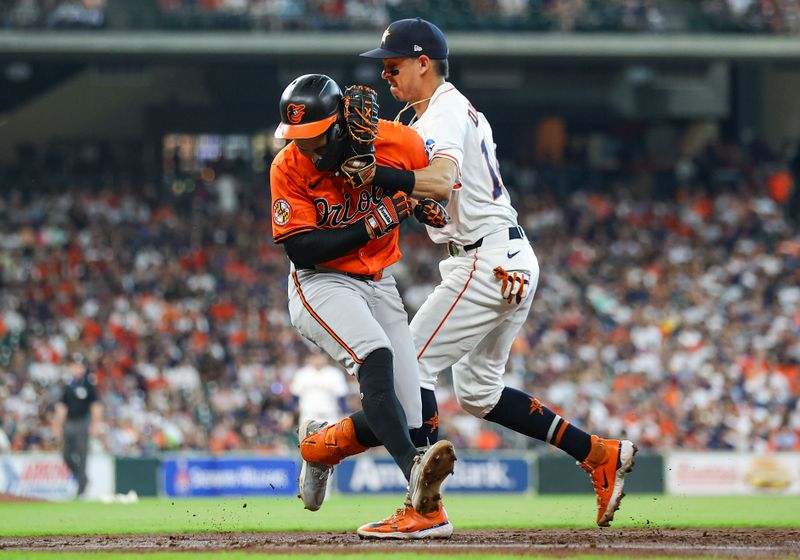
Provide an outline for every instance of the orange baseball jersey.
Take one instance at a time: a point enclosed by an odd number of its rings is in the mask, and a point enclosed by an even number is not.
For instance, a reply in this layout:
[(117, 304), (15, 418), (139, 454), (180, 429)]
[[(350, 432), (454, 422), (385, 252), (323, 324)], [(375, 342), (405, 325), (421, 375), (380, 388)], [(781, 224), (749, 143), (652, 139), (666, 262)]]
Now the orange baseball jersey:
[[(294, 235), (318, 229), (334, 229), (348, 225), (359, 220), (375, 207), (383, 195), (370, 185), (354, 189), (331, 172), (319, 172), (310, 159), (300, 154), (293, 142), (281, 150), (272, 162), (270, 174), (272, 205), (273, 238), (277, 244)], [(422, 139), (415, 131), (399, 123), (379, 120), (375, 152), (378, 165), (408, 170), (425, 167), (429, 163)], [(361, 247), (353, 250), (341, 257), (321, 264), (326, 268), (357, 274), (375, 274), (400, 259), (401, 253), (398, 246), (399, 228), (380, 238), (371, 240)]]

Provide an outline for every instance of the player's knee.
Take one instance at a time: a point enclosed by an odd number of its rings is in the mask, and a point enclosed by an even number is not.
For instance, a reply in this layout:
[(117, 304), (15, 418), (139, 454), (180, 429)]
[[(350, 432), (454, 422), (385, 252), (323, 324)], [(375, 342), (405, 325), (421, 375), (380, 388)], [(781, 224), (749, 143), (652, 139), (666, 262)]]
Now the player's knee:
[(393, 388), (393, 356), (391, 351), (387, 348), (378, 348), (370, 353), (363, 361), (359, 369), (357, 378), (363, 393), (365, 387), (375, 390), (384, 390)]
[(468, 413), (479, 418), (483, 418), (494, 406), (499, 398), (499, 395), (502, 391), (502, 387), (483, 387), (467, 390), (456, 385), (454, 386), (456, 399), (460, 406)]

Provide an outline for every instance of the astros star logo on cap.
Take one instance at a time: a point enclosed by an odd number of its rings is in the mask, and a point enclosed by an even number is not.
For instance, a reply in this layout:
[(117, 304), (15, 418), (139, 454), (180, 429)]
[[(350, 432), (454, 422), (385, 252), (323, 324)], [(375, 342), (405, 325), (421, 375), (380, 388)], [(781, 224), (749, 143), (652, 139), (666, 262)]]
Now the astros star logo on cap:
[(381, 44), (382, 47), (385, 47), (386, 42), (391, 33), (389, 28), (387, 28), (382, 35)]

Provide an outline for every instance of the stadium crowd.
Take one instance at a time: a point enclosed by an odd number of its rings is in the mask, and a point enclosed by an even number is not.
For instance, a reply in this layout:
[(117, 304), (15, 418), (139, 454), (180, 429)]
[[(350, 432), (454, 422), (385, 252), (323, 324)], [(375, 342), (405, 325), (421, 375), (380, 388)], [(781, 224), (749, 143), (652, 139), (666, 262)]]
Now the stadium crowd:
[(90, 29), (95, 28), (155, 28), (191, 30), (332, 30), (383, 29), (390, 21), (421, 14), (448, 30), (497, 30), (581, 32), (705, 32), (800, 33), (800, 0), (700, 0), (696, 2), (681, 0), (442, 0), (435, 2), (418, 0), (112, 0), (107, 19), (107, 0), (0, 0), (0, 22), (4, 28)]
[[(656, 184), (665, 171), (656, 161), (628, 154), (615, 165), (593, 155), (596, 142), (589, 138), (563, 153), (545, 151), (503, 164), (504, 176), (541, 262), (542, 276), (532, 313), (515, 345), (508, 368), (509, 384), (526, 389), (588, 430), (627, 437), (650, 449), (800, 449), (800, 223), (793, 181), (798, 169), (761, 150), (736, 144), (711, 143), (666, 171), (671, 189)], [(246, 448), (280, 454), (291, 452), (298, 410), (289, 385), (311, 350), (290, 325), (286, 305), (287, 258), (271, 241), (270, 207), (263, 173), (251, 173), (249, 165), (228, 165), (224, 173), (205, 173), (192, 190), (179, 195), (143, 179), (133, 149), (111, 151), (70, 143), (41, 155), (22, 149), (16, 167), (2, 170), (3, 184), (10, 185), (0, 207), (0, 450), (54, 450), (51, 421), (68, 360), (77, 352), (85, 358), (98, 384), (106, 414), (96, 444), (118, 454), (145, 454), (165, 450), (207, 449), (215, 453)], [(393, 270), (411, 314), (433, 288), (444, 247), (432, 245), (421, 227), (407, 222), (401, 237), (405, 257)], [(447, 382), (439, 390), (443, 435), (461, 447), (492, 449), (538, 445), (461, 412)], [(360, 406), (353, 394), (348, 406)]]
[(0, 5), (0, 28), (11, 29), (32, 29), (37, 28), (60, 29), (97, 29), (105, 26), (105, 18), (106, 0), (1, 0)]

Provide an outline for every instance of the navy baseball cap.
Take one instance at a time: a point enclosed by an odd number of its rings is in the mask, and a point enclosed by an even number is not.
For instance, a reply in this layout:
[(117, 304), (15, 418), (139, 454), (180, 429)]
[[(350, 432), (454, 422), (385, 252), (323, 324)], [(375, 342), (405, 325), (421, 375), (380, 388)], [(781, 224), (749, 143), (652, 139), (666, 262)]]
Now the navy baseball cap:
[(363, 57), (383, 59), (401, 57), (417, 57), (426, 54), (430, 59), (439, 60), (446, 59), (448, 55), (448, 47), (444, 34), (436, 25), (418, 17), (416, 18), (404, 19), (392, 22), (383, 34), (380, 47), (359, 55)]

